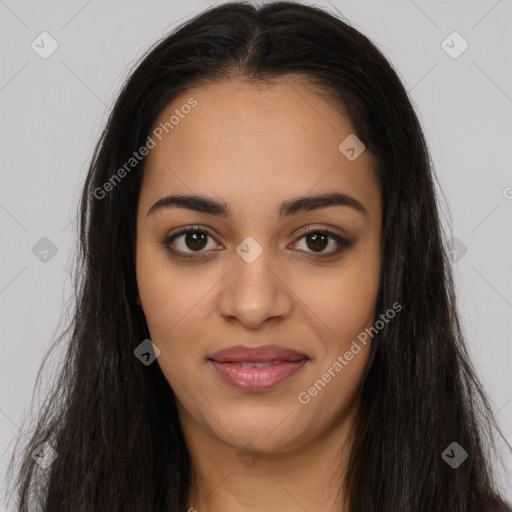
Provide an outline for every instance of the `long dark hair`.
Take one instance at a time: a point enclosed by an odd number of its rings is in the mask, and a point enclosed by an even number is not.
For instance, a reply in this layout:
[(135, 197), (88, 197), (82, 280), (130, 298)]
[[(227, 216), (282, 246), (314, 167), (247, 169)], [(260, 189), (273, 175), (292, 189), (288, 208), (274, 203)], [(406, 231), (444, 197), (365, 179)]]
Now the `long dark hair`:
[[(404, 310), (375, 336), (360, 388), (361, 408), (347, 478), (340, 485), (350, 497), (350, 512), (477, 512), (507, 510), (493, 475), (493, 430), (499, 427), (469, 358), (457, 312), (447, 238), (441, 225), (431, 161), (420, 124), (399, 76), (371, 41), (344, 21), (320, 9), (291, 2), (273, 2), (258, 8), (244, 2), (232, 2), (206, 10), (158, 42), (135, 68), (124, 85), (95, 150), (79, 204), (79, 242), (75, 270), (76, 293), (72, 319), (58, 340), (70, 338), (62, 367), (23, 453), (17, 479), (17, 510), (68, 511), (180, 512), (186, 509), (191, 463), (179, 423), (174, 395), (158, 364), (144, 365), (134, 356), (134, 350), (149, 334), (145, 318), (135, 300), (137, 293), (135, 268), (136, 214), (145, 158), (105, 193), (106, 185), (137, 149), (145, 145), (157, 118), (167, 105), (190, 87), (238, 75), (261, 81), (300, 74), (324, 89), (332, 102), (348, 111), (355, 133), (379, 162), (378, 173), (383, 196), (382, 275), (376, 307), (377, 317), (398, 301)], [(467, 460), (454, 470), (441, 455), (455, 441), (469, 454)], [(59, 456), (44, 470), (31, 455), (46, 441)]]

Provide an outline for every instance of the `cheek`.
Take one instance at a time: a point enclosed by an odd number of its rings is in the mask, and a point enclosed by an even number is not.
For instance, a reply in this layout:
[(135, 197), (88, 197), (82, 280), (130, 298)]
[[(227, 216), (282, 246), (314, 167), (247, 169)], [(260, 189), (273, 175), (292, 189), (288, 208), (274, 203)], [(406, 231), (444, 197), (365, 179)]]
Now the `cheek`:
[(182, 279), (157, 265), (145, 265), (142, 258), (138, 269), (139, 291), (142, 303), (151, 341), (159, 348), (160, 354), (156, 361), (162, 370), (167, 380), (174, 390), (178, 390), (186, 376), (183, 372), (187, 354), (190, 350), (191, 340), (194, 336), (188, 323), (193, 312), (193, 293), (186, 286), (182, 288)]
[(160, 337), (172, 328), (175, 323), (193, 306), (194, 288), (198, 286), (197, 280), (185, 283), (186, 279), (171, 263), (164, 250), (157, 247), (153, 247), (150, 241), (142, 240), (137, 248), (136, 270), (139, 293), (148, 325), (155, 338)]
[(378, 293), (380, 273), (380, 261), (377, 253), (369, 250), (365, 253), (354, 253), (353, 258), (346, 260), (343, 270), (338, 269), (331, 278), (323, 280), (323, 292), (309, 281), (309, 289), (305, 288), (303, 293), (308, 292), (308, 305), (322, 320), (323, 328), (318, 333), (322, 343), (322, 349), (317, 352), (318, 358), (315, 363), (313, 375), (309, 376), (297, 397), (299, 402), (311, 417), (322, 417), (328, 423), (335, 420), (340, 411), (345, 410), (356, 396), (358, 388), (370, 354), (372, 337), (366, 334), (364, 330), (374, 326), (375, 306)]
[(350, 345), (351, 341), (366, 328), (373, 324), (380, 277), (380, 261), (378, 251), (372, 246), (366, 246), (348, 255), (340, 267), (334, 270), (328, 275), (316, 278), (312, 277), (305, 282), (301, 295), (309, 307), (323, 322), (325, 328), (326, 340), (330, 340), (329, 345), (329, 352), (335, 349), (340, 350), (346, 345)]
[(208, 299), (220, 276), (216, 273), (200, 272), (198, 268), (177, 265), (171, 262), (165, 252), (142, 243), (137, 249), (136, 273), (139, 292), (152, 342), (160, 349), (161, 353), (158, 359), (161, 366), (170, 367), (184, 362), (187, 356), (202, 359), (202, 350), (191, 351), (191, 347), (198, 347), (197, 340), (202, 340), (207, 336), (209, 321), (214, 313), (212, 301)]

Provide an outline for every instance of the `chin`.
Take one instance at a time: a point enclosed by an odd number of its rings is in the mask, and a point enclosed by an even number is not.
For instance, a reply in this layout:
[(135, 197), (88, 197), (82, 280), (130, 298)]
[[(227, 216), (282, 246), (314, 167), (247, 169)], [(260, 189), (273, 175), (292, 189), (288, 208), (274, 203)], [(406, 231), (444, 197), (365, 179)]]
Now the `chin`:
[(267, 453), (283, 453), (291, 450), (299, 445), (301, 439), (305, 440), (308, 436), (302, 432), (300, 428), (296, 423), (286, 421), (286, 414), (281, 417), (271, 416), (264, 418), (260, 416), (257, 418), (247, 417), (246, 421), (241, 421), (239, 417), (231, 418), (224, 416), (222, 426), (217, 424), (210, 426), (217, 436), (224, 442), (232, 446), (238, 450), (244, 447), (248, 443), (252, 443), (259, 451)]

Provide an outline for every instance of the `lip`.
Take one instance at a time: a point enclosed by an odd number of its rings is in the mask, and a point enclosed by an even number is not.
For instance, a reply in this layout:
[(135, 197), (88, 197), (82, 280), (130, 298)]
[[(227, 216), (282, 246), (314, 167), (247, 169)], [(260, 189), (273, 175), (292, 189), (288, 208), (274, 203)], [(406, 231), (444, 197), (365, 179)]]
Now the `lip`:
[(209, 359), (222, 363), (229, 362), (256, 362), (281, 361), (289, 361), (296, 362), (301, 360), (308, 359), (307, 355), (294, 350), (276, 345), (265, 345), (257, 347), (251, 347), (236, 345), (219, 351), (210, 356)]
[[(265, 345), (267, 346), (253, 347), (235, 346), (216, 352), (209, 358), (209, 362), (215, 369), (218, 376), (225, 382), (238, 389), (249, 392), (266, 391), (295, 375), (309, 359), (305, 354), (289, 349), (275, 345)], [(251, 363), (273, 363), (265, 367), (245, 367), (241, 364), (247, 365)]]

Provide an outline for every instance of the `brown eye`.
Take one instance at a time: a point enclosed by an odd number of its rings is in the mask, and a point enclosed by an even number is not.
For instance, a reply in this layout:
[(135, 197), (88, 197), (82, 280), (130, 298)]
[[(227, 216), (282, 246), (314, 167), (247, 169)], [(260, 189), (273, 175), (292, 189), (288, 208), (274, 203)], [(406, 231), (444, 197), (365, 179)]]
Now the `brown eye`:
[(328, 244), (329, 240), (328, 236), (322, 233), (314, 233), (306, 235), (306, 240), (310, 247), (315, 251), (323, 251)]
[(184, 242), (187, 247), (195, 251), (203, 249), (205, 247), (208, 235), (206, 235), (202, 232), (189, 232), (184, 235)]
[[(315, 229), (310, 229), (300, 237), (294, 245), (295, 249), (300, 243), (300, 241), (304, 239), (306, 248), (305, 253), (313, 253), (313, 257), (326, 257), (336, 255), (346, 248), (350, 247), (354, 243), (330, 231)], [(325, 250), (329, 246), (334, 247), (330, 250)]]
[[(184, 260), (199, 257), (211, 251), (206, 250), (208, 243), (208, 238), (215, 239), (209, 232), (193, 225), (176, 233), (166, 237), (162, 243), (167, 249), (173, 257)], [(332, 256), (336, 255), (353, 244), (353, 241), (344, 238), (332, 232), (326, 230), (310, 229), (299, 238), (294, 244), (294, 248), (300, 245), (301, 241), (304, 240), (306, 248), (300, 251), (310, 254), (314, 258), (319, 258)], [(211, 249), (215, 250), (215, 244)]]
[(189, 227), (181, 231), (165, 238), (162, 243), (174, 256), (185, 259), (189, 257), (195, 257), (194, 253), (201, 254), (208, 244), (208, 238), (214, 239), (207, 231), (194, 227)]

